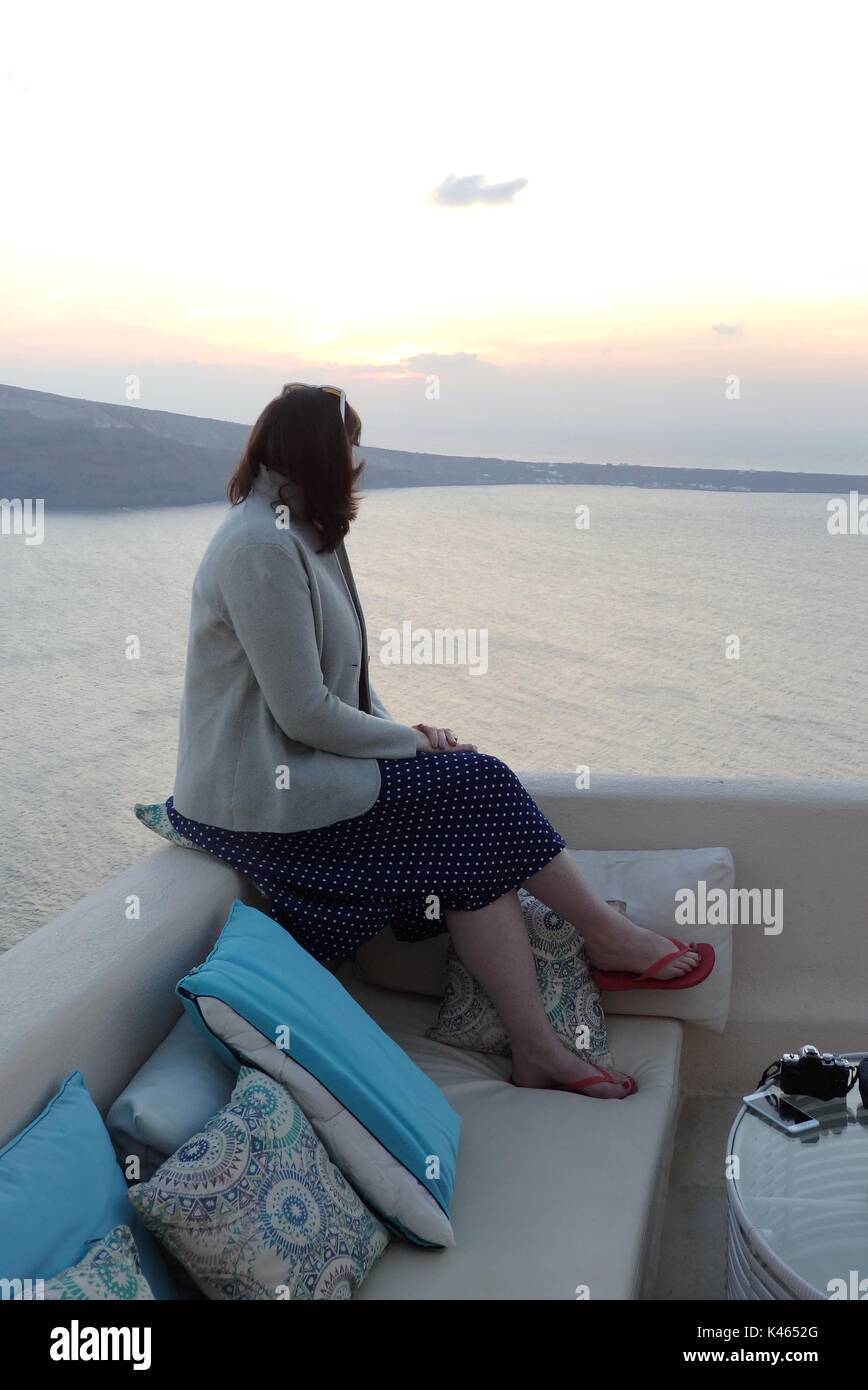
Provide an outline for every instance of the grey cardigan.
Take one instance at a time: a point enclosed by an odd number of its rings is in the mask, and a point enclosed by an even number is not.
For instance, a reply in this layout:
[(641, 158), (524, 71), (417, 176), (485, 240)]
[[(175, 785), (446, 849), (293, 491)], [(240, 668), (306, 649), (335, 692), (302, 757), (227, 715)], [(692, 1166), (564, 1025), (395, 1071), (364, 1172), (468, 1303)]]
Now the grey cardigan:
[(232, 508), (207, 547), (194, 580), (174, 796), (175, 807), (183, 816), (223, 828), (246, 831), (294, 832), (320, 827), (363, 814), (374, 802), (381, 788), (377, 757), (408, 758), (430, 746), (422, 733), (392, 720), (370, 687), (365, 623), (345, 547), (318, 554), (318, 533), (304, 518), (300, 491), (288, 485), (289, 514), (274, 511), (282, 476), (261, 469), (249, 498)]

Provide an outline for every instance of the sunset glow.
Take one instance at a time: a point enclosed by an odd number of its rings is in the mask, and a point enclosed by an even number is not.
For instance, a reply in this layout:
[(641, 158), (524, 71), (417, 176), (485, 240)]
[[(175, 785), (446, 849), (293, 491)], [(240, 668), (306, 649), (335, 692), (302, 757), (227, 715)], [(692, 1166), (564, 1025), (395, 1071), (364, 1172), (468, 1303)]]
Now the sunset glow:
[[(287, 370), (327, 379), (337, 371), (378, 423), (378, 442), (397, 443), (398, 386), (426, 377), (425, 359), (436, 354), (445, 378), (467, 383), (474, 373), (508, 373), (511, 397), (536, 410), (539, 376), (590, 372), (617, 383), (655, 375), (672, 382), (737, 373), (756, 380), (857, 381), (868, 369), (868, 266), (864, 169), (866, 11), (858, 4), (771, 3), (760, 6), (544, 4), (528, 10), (444, 3), (433, 10), (390, 3), (311, 10), (276, 4), (125, 7), (34, 3), (4, 23), (0, 100), (8, 140), (2, 244), (0, 380), (43, 389), (122, 400), (125, 375), (139, 372), (151, 406), (246, 419)], [(527, 184), (504, 200), (443, 204), (431, 195), (451, 175)], [(451, 426), (454, 447), (487, 447), (481, 414)]]

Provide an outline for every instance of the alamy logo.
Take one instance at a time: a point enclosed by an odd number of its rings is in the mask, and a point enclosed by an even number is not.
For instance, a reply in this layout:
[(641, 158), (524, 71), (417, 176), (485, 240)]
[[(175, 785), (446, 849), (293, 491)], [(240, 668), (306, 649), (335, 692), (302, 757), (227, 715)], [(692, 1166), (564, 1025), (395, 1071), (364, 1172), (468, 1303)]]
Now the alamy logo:
[(387, 628), (380, 632), (381, 647), (380, 660), (383, 665), (466, 665), (471, 675), (485, 674), (488, 669), (488, 629), (442, 629), (414, 628), (410, 620), (405, 620), (400, 628)]
[(35, 1279), (29, 1278), (0, 1278), (0, 1301), (8, 1300), (13, 1301), (40, 1301), (44, 1299), (45, 1280), (40, 1278)]
[(77, 1319), (73, 1319), (69, 1327), (55, 1327), (51, 1333), (50, 1358), (55, 1361), (132, 1361), (134, 1370), (148, 1370), (151, 1365), (151, 1328), (145, 1328), (81, 1326)]
[(851, 490), (847, 498), (832, 498), (827, 503), (827, 530), (830, 535), (857, 535), (868, 536), (868, 497), (860, 498), (858, 491)]
[(675, 923), (680, 926), (726, 925), (763, 925), (765, 935), (778, 935), (783, 929), (783, 889), (709, 889), (705, 880), (699, 880), (695, 889), (686, 887), (675, 891)]
[(860, 1278), (858, 1270), (850, 1270), (848, 1278), (839, 1277), (830, 1279), (827, 1283), (827, 1290), (830, 1300), (845, 1300), (864, 1301), (868, 1300), (868, 1278)]
[(0, 536), (23, 536), (25, 545), (42, 545), (44, 538), (44, 499), (0, 498)]

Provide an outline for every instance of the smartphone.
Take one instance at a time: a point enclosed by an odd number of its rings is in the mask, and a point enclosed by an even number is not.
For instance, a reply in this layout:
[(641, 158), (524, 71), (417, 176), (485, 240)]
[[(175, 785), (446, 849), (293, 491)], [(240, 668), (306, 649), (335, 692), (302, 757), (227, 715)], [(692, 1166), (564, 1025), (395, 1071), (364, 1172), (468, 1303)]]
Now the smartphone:
[(773, 1085), (743, 1097), (744, 1104), (752, 1111), (771, 1124), (787, 1133), (795, 1135), (805, 1135), (820, 1130), (819, 1121), (796, 1106)]

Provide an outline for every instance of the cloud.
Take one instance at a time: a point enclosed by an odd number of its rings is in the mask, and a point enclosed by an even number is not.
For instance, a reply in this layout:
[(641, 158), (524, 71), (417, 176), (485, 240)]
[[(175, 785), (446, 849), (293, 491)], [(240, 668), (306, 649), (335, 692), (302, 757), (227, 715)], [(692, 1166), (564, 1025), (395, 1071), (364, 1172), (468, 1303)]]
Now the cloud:
[(489, 183), (484, 175), (475, 174), (458, 177), (450, 173), (432, 193), (433, 201), (445, 206), (466, 206), (477, 203), (490, 204), (500, 204), (513, 201), (515, 197), (528, 183), (528, 178), (520, 178), (498, 183)]
[(436, 352), (418, 353), (404, 359), (401, 364), (410, 370), (426, 372), (431, 371), (436, 372), (446, 368), (464, 368), (485, 365), (490, 365), (476, 354), (460, 351), (452, 353), (440, 353)]
[(734, 337), (743, 335), (743, 328), (739, 325), (724, 323), (717, 323), (711, 326), (711, 331), (722, 336), (729, 336)]

